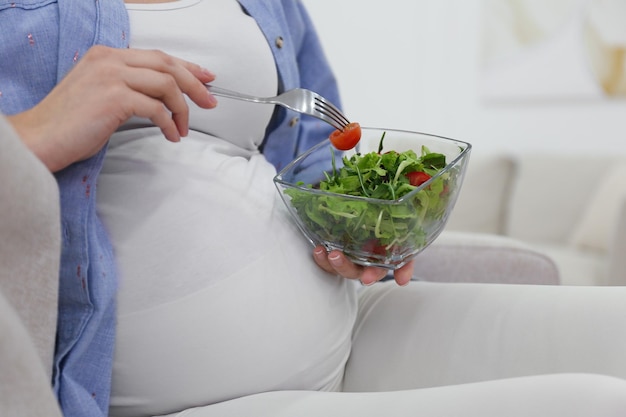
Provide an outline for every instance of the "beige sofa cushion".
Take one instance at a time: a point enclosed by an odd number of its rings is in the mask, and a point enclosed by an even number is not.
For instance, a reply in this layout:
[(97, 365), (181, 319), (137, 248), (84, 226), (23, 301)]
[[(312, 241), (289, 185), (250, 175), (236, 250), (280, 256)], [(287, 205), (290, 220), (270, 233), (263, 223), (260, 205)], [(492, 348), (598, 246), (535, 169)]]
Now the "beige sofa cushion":
[(626, 253), (626, 202), (621, 207), (618, 216), (618, 220), (615, 226), (614, 234), (614, 238), (609, 251), (608, 271), (606, 279), (604, 283), (607, 285), (615, 285), (626, 286), (626, 256), (624, 256)]
[(481, 233), (502, 234), (504, 230), (505, 218), (511, 186), (515, 169), (515, 164), (513, 159), (504, 155), (482, 154), (478, 151), (474, 150), (470, 156), (463, 184), (457, 202), (446, 226), (448, 230), (477, 232)]
[[(56, 329), (57, 309), (58, 277), (60, 257), (60, 214), (58, 190), (55, 179), (46, 168), (21, 142), (4, 118), (0, 118), (0, 237), (0, 291), (17, 312), (32, 338), (50, 381)], [(3, 363), (8, 359), (0, 357), (0, 369), (5, 370)]]
[(585, 286), (592, 285), (605, 285), (608, 269), (608, 265), (607, 256), (602, 253), (577, 248), (570, 246), (558, 244), (554, 244), (536, 243), (537, 244), (530, 244), (533, 248), (551, 258), (557, 266), (561, 280), (561, 285), (581, 285)]
[(518, 169), (511, 199), (508, 209), (507, 230), (505, 234), (513, 238), (529, 242), (536, 242), (568, 244), (573, 232), (573, 225), (577, 224), (587, 206), (589, 206), (592, 194), (596, 190), (598, 181), (610, 167), (615, 159), (609, 156), (596, 156), (592, 157), (582, 154), (569, 154), (529, 153), (518, 156)]
[(626, 163), (615, 165), (609, 168), (605, 175), (598, 177), (589, 201), (585, 207), (581, 219), (575, 227), (570, 243), (579, 248), (604, 252), (608, 252), (614, 239), (615, 226), (618, 220), (622, 206), (626, 200)]

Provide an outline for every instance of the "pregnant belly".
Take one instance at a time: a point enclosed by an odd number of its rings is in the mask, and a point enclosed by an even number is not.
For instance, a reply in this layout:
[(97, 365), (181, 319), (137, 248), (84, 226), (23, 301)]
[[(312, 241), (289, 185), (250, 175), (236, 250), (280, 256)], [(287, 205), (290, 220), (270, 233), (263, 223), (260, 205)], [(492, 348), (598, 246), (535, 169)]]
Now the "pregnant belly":
[(98, 211), (111, 236), (120, 271), (117, 342), (115, 358), (111, 415), (161, 414), (259, 392), (280, 389), (333, 389), (338, 386), (350, 348), (350, 337), (356, 309), (353, 286), (345, 280), (320, 272), (311, 259), (311, 248), (288, 218), (272, 182), (274, 170), (260, 154), (246, 154), (230, 145), (206, 136), (185, 138), (182, 144), (170, 144), (150, 131), (125, 133), (124, 138), (112, 142), (98, 185)]

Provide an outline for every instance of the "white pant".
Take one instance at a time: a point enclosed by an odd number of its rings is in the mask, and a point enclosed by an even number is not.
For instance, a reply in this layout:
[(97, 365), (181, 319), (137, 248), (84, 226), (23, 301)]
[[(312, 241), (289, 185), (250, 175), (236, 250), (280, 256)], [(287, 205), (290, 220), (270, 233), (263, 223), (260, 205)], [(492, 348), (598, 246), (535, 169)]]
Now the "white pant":
[(373, 285), (360, 293), (359, 317), (355, 327), (352, 351), (345, 373), (343, 392), (286, 391), (262, 393), (204, 407), (187, 410), (170, 416), (219, 417), (340, 416), (472, 416), (593, 417), (626, 416), (626, 287), (575, 287), (478, 284), (442, 284), (415, 282), (403, 289), (392, 283)]
[(169, 415), (169, 417), (243, 417), (249, 416), (262, 417), (353, 417), (357, 416), (426, 417), (598, 417), (623, 417), (626, 409), (626, 385), (623, 380), (599, 375), (562, 374), (527, 377), (426, 389), (375, 393), (346, 393), (295, 391), (274, 392), (259, 394), (210, 406), (193, 409)]

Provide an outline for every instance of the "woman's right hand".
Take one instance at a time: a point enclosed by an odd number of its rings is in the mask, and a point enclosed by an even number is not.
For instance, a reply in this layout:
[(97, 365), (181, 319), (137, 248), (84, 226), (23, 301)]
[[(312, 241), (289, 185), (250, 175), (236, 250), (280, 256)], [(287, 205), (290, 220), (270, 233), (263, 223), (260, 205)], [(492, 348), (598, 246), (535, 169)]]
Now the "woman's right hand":
[(8, 117), (9, 121), (25, 143), (53, 173), (75, 162), (86, 159), (99, 151), (118, 127), (132, 116), (147, 118), (160, 128), (167, 139), (175, 143), (188, 133), (189, 110), (185, 98), (185, 94), (200, 107), (209, 109), (215, 107), (216, 101), (204, 85), (215, 78), (213, 74), (197, 65), (154, 50), (118, 49), (94, 45), (59, 84), (37, 105), (30, 110)]

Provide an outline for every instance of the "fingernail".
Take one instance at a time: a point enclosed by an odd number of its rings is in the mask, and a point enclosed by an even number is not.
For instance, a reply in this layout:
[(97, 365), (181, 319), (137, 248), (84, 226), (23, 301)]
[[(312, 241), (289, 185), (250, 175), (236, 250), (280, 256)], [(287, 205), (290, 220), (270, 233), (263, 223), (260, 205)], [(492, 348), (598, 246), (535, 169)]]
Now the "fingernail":
[(202, 68), (201, 70), (203, 73), (205, 75), (212, 78), (215, 78), (215, 74), (209, 70), (205, 68)]
[(337, 254), (330, 254), (328, 258), (329, 262), (335, 267), (339, 267), (343, 265), (343, 260), (341, 256)]
[(316, 248), (314, 251), (314, 255), (317, 256), (322, 256), (325, 252), (326, 251), (322, 248)]
[(217, 100), (212, 94), (208, 93), (209, 103), (210, 105), (215, 106), (218, 104)]

